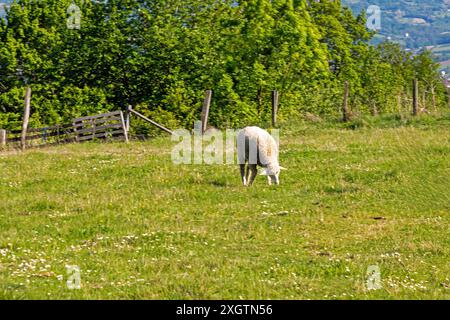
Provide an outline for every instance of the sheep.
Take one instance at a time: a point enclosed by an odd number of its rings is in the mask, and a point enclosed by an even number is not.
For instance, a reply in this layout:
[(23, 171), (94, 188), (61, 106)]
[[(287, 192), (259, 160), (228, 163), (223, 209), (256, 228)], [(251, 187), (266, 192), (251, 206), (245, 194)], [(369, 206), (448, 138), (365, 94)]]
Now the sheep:
[(238, 157), (238, 161), (240, 165), (240, 170), (243, 186), (251, 186), (253, 183), (257, 174), (257, 166), (263, 167), (262, 175), (268, 176), (268, 182), (270, 186), (273, 183), (277, 185), (279, 184), (279, 176), (280, 170), (286, 170), (279, 165), (278, 156), (278, 146), (275, 140), (267, 131), (257, 127), (246, 127), (237, 133)]

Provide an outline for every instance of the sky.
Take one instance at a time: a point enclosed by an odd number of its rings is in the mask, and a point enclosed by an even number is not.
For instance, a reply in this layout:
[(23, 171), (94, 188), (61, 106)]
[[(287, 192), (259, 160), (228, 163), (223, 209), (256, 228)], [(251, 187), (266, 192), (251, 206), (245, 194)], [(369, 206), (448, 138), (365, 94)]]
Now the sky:
[(5, 15), (5, 13), (4, 9), (5, 5), (6, 5), (12, 2), (12, 0), (4, 0), (0, 1), (0, 17)]

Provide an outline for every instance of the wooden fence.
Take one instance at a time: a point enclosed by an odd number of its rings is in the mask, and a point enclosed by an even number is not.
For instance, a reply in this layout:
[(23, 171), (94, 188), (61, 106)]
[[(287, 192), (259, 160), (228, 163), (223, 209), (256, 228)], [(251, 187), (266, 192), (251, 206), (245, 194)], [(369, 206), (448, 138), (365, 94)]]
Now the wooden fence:
[(66, 143), (87, 141), (97, 139), (113, 138), (122, 137), (128, 142), (128, 135), (125, 124), (124, 116), (122, 110), (108, 113), (74, 119), (71, 124), (58, 125), (40, 128), (35, 128), (27, 129), (23, 139), (21, 130), (13, 131), (3, 131), (0, 134), (0, 145), (16, 147), (22, 146), (22, 140), (25, 141), (25, 147), (33, 147), (46, 146)]

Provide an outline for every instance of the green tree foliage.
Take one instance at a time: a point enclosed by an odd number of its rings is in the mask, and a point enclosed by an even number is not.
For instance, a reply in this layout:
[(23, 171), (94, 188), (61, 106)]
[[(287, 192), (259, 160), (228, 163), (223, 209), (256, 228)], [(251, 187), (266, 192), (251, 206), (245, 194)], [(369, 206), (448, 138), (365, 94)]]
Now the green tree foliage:
[[(202, 0), (168, 0), (152, 1), (130, 0), (93, 1), (85, 0), (16, 0), (0, 23), (0, 127), (15, 130), (20, 124), (25, 86), (29, 85), (33, 89), (31, 126), (68, 122), (74, 117), (133, 106), (143, 113), (175, 125), (191, 126), (199, 118), (204, 89), (213, 89), (214, 95), (210, 122), (217, 126), (239, 126), (269, 121), (271, 90), (280, 91), (280, 118), (286, 118), (308, 112), (323, 115), (337, 115), (341, 104), (343, 83), (349, 81), (352, 89), (351, 102), (353, 111), (377, 113), (397, 111), (398, 97), (410, 96), (410, 84), (415, 76), (426, 90), (434, 93), (437, 107), (445, 104), (444, 90), (437, 74), (437, 67), (426, 52), (414, 57), (389, 42), (374, 48), (368, 44), (373, 34), (366, 29), (364, 16), (355, 17), (337, 1), (275, 0)], [(67, 10), (72, 3), (81, 9), (81, 23), (79, 28), (68, 28), (67, 21), (73, 13)]]

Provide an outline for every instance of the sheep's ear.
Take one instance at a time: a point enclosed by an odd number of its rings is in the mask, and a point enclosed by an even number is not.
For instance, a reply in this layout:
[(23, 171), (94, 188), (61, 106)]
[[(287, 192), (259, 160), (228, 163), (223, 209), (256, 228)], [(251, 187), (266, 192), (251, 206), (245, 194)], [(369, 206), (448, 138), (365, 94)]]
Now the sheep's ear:
[(288, 169), (280, 166), (280, 170), (288, 170)]
[(269, 175), (266, 169), (262, 169), (262, 170), (259, 175), (268, 176)]

